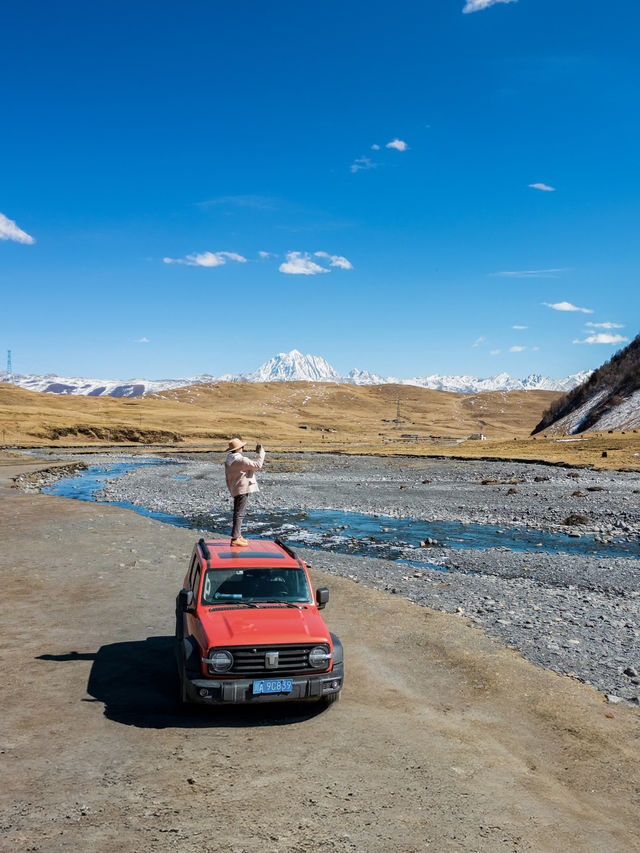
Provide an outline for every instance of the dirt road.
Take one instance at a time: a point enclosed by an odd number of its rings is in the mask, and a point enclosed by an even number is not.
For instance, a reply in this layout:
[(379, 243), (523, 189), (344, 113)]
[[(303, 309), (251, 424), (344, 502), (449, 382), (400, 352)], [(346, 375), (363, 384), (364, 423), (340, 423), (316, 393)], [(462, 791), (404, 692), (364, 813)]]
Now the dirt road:
[(207, 851), (307, 853), (318, 851), (466, 851), (579, 851), (621, 853), (640, 850), (637, 833), (640, 712), (631, 706), (607, 705), (596, 691), (535, 667), (454, 616), (440, 614), (338, 577), (316, 573), (315, 581), (332, 589), (326, 619), (345, 645), (346, 675), (343, 700), (327, 710), (273, 706), (182, 713), (176, 708), (172, 641), (174, 600), (195, 534), (147, 520), (129, 511), (37, 495), (23, 495), (8, 487), (9, 478), (28, 466), (9, 459), (0, 466), (0, 564), (3, 579), (2, 646), (3, 681), (0, 742), (2, 773), (0, 845), (10, 851)]

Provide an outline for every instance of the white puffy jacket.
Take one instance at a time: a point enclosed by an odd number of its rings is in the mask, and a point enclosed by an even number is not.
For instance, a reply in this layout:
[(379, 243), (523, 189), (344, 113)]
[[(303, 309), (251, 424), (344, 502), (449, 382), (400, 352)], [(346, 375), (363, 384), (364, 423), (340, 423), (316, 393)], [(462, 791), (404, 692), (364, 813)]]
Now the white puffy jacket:
[(225, 462), (225, 471), (227, 487), (233, 497), (258, 491), (259, 489), (255, 476), (255, 471), (262, 468), (265, 457), (265, 451), (262, 447), (255, 462), (239, 452), (228, 452)]

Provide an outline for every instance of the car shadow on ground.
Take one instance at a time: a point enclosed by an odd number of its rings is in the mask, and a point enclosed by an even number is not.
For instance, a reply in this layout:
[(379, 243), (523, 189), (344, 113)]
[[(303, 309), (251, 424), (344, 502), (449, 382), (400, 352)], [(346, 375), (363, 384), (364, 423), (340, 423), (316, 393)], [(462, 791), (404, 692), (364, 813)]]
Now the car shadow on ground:
[(289, 725), (306, 721), (323, 712), (326, 707), (320, 703), (275, 703), (227, 706), (182, 706), (178, 699), (178, 680), (174, 649), (175, 638), (167, 636), (153, 636), (141, 641), (120, 642), (102, 646), (97, 653), (81, 653), (73, 651), (62, 655), (45, 654), (38, 656), (39, 660), (62, 662), (93, 660), (87, 687), (87, 691), (93, 699), (82, 699), (86, 702), (97, 701), (104, 703), (104, 713), (107, 718), (121, 724), (147, 728), (220, 728)]

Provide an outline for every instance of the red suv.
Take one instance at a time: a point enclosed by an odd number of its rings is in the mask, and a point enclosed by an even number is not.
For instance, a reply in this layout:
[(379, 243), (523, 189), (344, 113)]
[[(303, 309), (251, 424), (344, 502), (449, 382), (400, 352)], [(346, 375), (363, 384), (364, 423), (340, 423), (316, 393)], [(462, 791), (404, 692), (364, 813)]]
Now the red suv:
[(182, 701), (207, 704), (238, 703), (291, 700), (321, 700), (328, 704), (337, 700), (343, 683), (343, 650), (339, 639), (328, 630), (320, 612), (329, 600), (329, 589), (318, 588), (314, 596), (307, 566), (288, 546), (278, 540), (250, 540), (247, 548), (231, 548), (228, 540), (200, 540), (195, 545), (183, 588), (177, 596), (176, 617), (176, 648)]

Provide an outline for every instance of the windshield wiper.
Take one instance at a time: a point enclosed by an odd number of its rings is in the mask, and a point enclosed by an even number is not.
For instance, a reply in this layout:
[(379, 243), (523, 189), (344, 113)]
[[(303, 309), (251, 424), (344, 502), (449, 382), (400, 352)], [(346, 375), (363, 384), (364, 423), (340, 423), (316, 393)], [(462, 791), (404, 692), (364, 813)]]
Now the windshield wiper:
[(245, 607), (256, 608), (257, 606), (254, 602), (232, 601), (225, 601), (227, 602), (220, 601), (222, 602), (217, 602), (209, 606), (210, 611), (220, 607), (228, 608), (239, 607)]
[(298, 608), (302, 606), (306, 606), (307, 603), (301, 602), (296, 603), (287, 601), (277, 600), (264, 600), (258, 603), (265, 604), (277, 604), (292, 608)]

